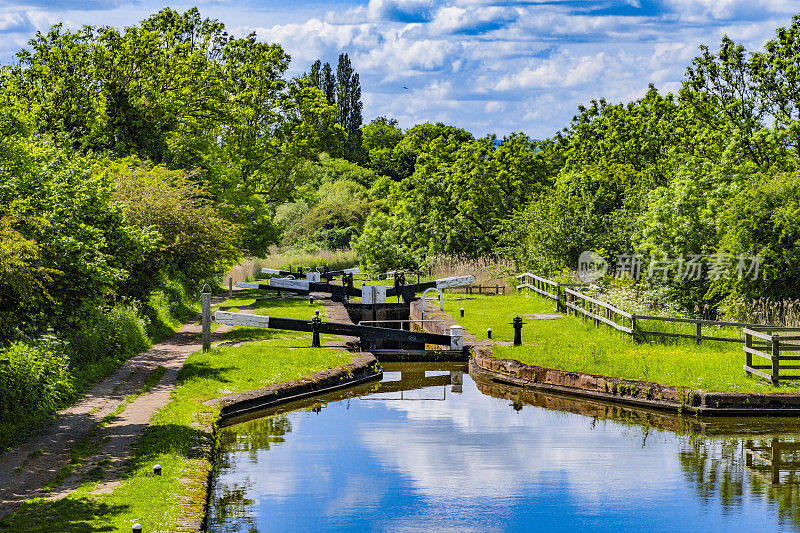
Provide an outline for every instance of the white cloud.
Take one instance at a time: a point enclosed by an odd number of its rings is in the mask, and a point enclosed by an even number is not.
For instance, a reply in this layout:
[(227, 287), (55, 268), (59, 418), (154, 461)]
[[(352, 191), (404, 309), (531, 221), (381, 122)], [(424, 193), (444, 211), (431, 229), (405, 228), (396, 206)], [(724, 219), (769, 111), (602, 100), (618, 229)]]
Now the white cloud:
[[(642, 7), (638, 0), (609, 0), (601, 5), (624, 9), (627, 17), (605, 11), (593, 16), (593, 7), (577, 6), (575, 2), (486, 0), (358, 0), (333, 11), (329, 5), (310, 3), (262, 6), (240, 5), (244, 0), (231, 0), (225, 3), (211, 2), (202, 8), (203, 15), (218, 18), (238, 35), (256, 31), (260, 39), (280, 43), (292, 57), (291, 74), (303, 73), (317, 57), (332, 63), (342, 51), (348, 53), (361, 77), (365, 120), (388, 113), (396, 117), (405, 128), (420, 122), (439, 120), (465, 128), (478, 135), (522, 130), (537, 138), (549, 136), (568, 124), (578, 104), (600, 97), (622, 100), (642, 96), (651, 80), (662, 90), (676, 91), (689, 62), (704, 42), (714, 50), (725, 33), (751, 50), (762, 46), (778, 26), (787, 26), (797, 3), (783, 0), (664, 0), (663, 4)], [(62, 7), (5, 7), (0, 17), (0, 55), (8, 59), (37, 29), (42, 30), (63, 19), (67, 28), (97, 23), (97, 11), (78, 11), (74, 0)], [(103, 20), (112, 25), (131, 25), (147, 15), (140, 5), (96, 1), (94, 5), (120, 6), (103, 12)]]

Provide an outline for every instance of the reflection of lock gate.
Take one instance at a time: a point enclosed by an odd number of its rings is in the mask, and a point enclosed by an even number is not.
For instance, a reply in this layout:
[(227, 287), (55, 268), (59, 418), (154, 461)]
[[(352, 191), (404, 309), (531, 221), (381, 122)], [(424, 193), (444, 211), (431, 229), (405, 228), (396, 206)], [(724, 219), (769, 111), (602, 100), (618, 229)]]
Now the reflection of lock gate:
[(450, 335), (446, 335), (423, 332), (415, 332), (398, 329), (331, 322), (324, 322), (317, 317), (310, 321), (306, 320), (221, 311), (217, 311), (214, 316), (214, 320), (219, 323), (234, 326), (244, 326), (310, 332), (314, 335), (314, 346), (319, 347), (319, 334), (328, 334), (358, 337), (363, 344), (373, 344), (378, 341), (393, 341), (399, 343), (402, 349), (419, 350), (424, 350), (427, 344), (447, 347), (451, 350), (458, 351), (464, 351), (463, 336), (463, 330), (461, 326), (455, 325), (450, 328)]

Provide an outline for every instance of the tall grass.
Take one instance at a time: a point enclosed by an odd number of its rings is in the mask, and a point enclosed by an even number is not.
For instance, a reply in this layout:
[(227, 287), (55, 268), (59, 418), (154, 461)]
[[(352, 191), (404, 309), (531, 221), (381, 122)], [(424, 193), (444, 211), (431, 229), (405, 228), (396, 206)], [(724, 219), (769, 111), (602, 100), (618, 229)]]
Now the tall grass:
[(322, 250), (315, 252), (306, 252), (289, 250), (284, 252), (274, 247), (270, 251), (270, 255), (265, 258), (246, 258), (231, 269), (226, 277), (232, 277), (234, 282), (246, 281), (250, 279), (256, 279), (260, 277), (262, 268), (267, 268), (284, 270), (295, 269), (301, 267), (317, 268), (323, 266), (327, 266), (332, 269), (342, 269), (359, 265), (355, 253), (351, 250)]
[(800, 299), (771, 300), (764, 298), (753, 300), (731, 299), (721, 306), (722, 312), (731, 319), (737, 321), (788, 327), (800, 327)]
[(506, 293), (510, 292), (515, 288), (514, 277), (516, 271), (514, 263), (507, 259), (486, 257), (473, 259), (455, 256), (442, 255), (431, 258), (427, 274), (434, 279), (449, 277), (471, 275), (475, 277), (475, 284), (497, 286), (502, 286), (506, 288)]

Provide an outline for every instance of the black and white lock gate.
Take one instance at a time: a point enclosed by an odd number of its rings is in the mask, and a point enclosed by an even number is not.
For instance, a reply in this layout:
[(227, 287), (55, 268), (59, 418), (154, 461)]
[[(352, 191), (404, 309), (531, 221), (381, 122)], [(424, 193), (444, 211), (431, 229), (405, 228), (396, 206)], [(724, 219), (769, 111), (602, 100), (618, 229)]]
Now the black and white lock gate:
[[(269, 279), (269, 285), (257, 283), (238, 282), (236, 285), (243, 288), (272, 289), (294, 292), (301, 295), (307, 295), (312, 292), (329, 293), (334, 301), (341, 301), (349, 297), (362, 297), (363, 302), (369, 304), (385, 303), (385, 298), (396, 296), (401, 296), (404, 302), (410, 302), (416, 299), (416, 295), (430, 289), (444, 289), (469, 285), (475, 281), (472, 275), (444, 278), (431, 281), (405, 285), (403, 278), (396, 278), (394, 286), (366, 284), (359, 288), (353, 286), (352, 272), (343, 271), (343, 285), (330, 283), (330, 279), (323, 282), (319, 279), (320, 272), (307, 272), (306, 277), (314, 279), (296, 279), (289, 277)], [(375, 288), (381, 289), (376, 296)]]
[(424, 350), (427, 344), (447, 347), (451, 350), (464, 351), (463, 330), (461, 326), (455, 325), (450, 328), (450, 335), (446, 335), (423, 332), (416, 332), (389, 328), (330, 322), (324, 322), (318, 319), (306, 320), (222, 311), (217, 311), (214, 316), (214, 320), (219, 323), (234, 326), (243, 326), (269, 328), (296, 331), (311, 332), (315, 334), (330, 334), (357, 337), (361, 340), (362, 346), (374, 346), (383, 341), (390, 341), (399, 343), (402, 348), (408, 350)]

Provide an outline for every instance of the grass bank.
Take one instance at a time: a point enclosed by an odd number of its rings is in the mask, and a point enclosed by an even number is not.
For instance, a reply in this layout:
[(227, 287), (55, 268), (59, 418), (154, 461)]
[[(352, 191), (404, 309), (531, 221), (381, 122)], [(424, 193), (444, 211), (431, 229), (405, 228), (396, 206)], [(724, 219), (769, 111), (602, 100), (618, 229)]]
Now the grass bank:
[[(206, 430), (218, 416), (218, 408), (203, 404), (208, 400), (233, 393), (262, 388), (271, 384), (297, 379), (305, 375), (352, 362), (351, 354), (343, 351), (311, 349), (309, 336), (303, 333), (266, 330), (264, 338), (238, 346), (216, 347), (206, 354), (199, 350), (189, 357), (179, 375), (178, 384), (172, 394), (170, 403), (155, 414), (117, 486), (104, 487), (101, 473), (96, 473), (68, 497), (55, 501), (39, 499), (27, 502), (19, 511), (0, 522), (0, 531), (62, 532), (69, 531), (130, 531), (133, 523), (140, 522), (145, 531), (181, 531), (180, 519), (185, 512), (200, 512), (205, 498), (205, 485), (197, 482), (208, 475), (208, 455), (213, 444)], [(267, 315), (304, 318), (314, 313), (307, 300), (266, 300), (249, 297), (225, 301), (222, 307)], [(251, 330), (258, 328), (234, 328), (223, 336), (223, 341), (241, 341), (257, 337)], [(153, 476), (153, 464), (162, 464), (162, 476)]]
[(141, 302), (130, 302), (87, 309), (81, 322), (55, 335), (34, 343), (14, 343), (0, 351), (0, 452), (28, 439), (60, 409), (67, 406), (96, 383), (115, 371), (125, 361), (171, 334), (196, 315), (198, 310), (184, 284), (177, 280), (166, 279)]
[(468, 330), (479, 338), (486, 338), (486, 329), (491, 326), (494, 340), (513, 341), (513, 330), (509, 323), (514, 316), (522, 316), (527, 323), (523, 328), (523, 346), (518, 347), (498, 345), (493, 348), (494, 357), (513, 359), (529, 364), (564, 370), (571, 370), (623, 378), (649, 381), (671, 386), (678, 386), (723, 392), (798, 392), (800, 388), (796, 385), (786, 385), (776, 388), (764, 380), (747, 376), (742, 368), (744, 355), (741, 344), (706, 342), (696, 347), (692, 341), (663, 343), (652, 341), (637, 344), (630, 338), (602, 325), (598, 329), (591, 321), (568, 315), (554, 320), (534, 320), (525, 317), (540, 313), (553, 313), (553, 302), (535, 295), (516, 294), (505, 296), (480, 296), (459, 300), (447, 298), (444, 309), (454, 317), (459, 317), (459, 308), (465, 308), (465, 318), (457, 318)]

